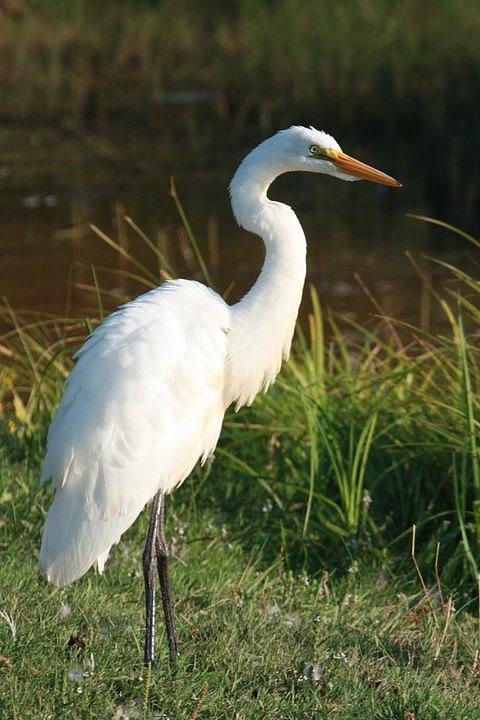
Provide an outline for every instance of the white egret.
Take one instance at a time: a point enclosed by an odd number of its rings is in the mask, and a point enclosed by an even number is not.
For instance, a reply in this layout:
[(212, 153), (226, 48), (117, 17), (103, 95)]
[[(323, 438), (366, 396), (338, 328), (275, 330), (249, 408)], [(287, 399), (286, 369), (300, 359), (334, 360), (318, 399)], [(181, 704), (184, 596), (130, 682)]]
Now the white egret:
[(40, 570), (56, 585), (65, 586), (83, 575), (95, 562), (102, 573), (110, 549), (135, 520), (146, 504), (153, 499), (153, 506), (143, 560), (146, 601), (146, 631), (144, 661), (148, 664), (154, 661), (155, 564), (159, 575), (170, 655), (173, 660), (179, 653), (168, 580), (168, 554), (164, 531), (164, 496), (186, 479), (199, 459), (205, 460), (216, 446), (226, 409), (234, 402), (237, 409), (252, 402), (258, 392), (271, 386), (290, 348), (306, 274), (306, 239), (298, 219), (290, 206), (268, 199), (267, 190), (276, 176), (293, 170), (322, 173), (346, 180), (364, 179), (396, 187), (400, 185), (395, 179), (344, 154), (333, 137), (317, 129), (293, 126), (260, 143), (241, 163), (230, 185), (232, 210), (239, 225), (263, 239), (266, 251), (265, 262), (257, 281), (241, 301), (230, 307), (217, 293), (197, 282), (185, 280), (169, 281), (118, 309), (95, 330), (75, 356), (77, 361), (68, 379), (61, 403), (50, 427), (41, 480), (52, 479), (56, 492), (45, 522), (40, 555)]

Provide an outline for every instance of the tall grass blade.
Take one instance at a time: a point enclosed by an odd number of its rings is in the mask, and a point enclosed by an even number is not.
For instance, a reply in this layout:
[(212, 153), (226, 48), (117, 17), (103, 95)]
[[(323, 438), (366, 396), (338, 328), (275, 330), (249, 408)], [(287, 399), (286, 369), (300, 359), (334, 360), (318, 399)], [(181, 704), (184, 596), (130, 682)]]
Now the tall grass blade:
[(417, 214), (407, 213), (407, 217), (418, 220), (438, 226), (446, 229), (459, 236), (480, 248), (480, 241), (476, 238), (455, 226), (448, 223), (444, 221), (434, 218)]
[(153, 252), (159, 261), (160, 269), (166, 280), (177, 277), (176, 272), (155, 243), (149, 238), (129, 216), (125, 215), (123, 220), (128, 224)]
[(170, 194), (174, 201), (176, 208), (186, 232), (193, 251), (199, 266), (206, 281), (209, 287), (214, 288), (213, 281), (205, 261), (199, 247), (177, 192), (175, 182), (173, 176), (170, 179)]
[(460, 315), (458, 319), (459, 340), (458, 347), (459, 357), (462, 375), (465, 409), (467, 437), (467, 442), (470, 460), (472, 476), (473, 504), (473, 512), (477, 547), (480, 547), (480, 471), (478, 450), (477, 443), (477, 433), (474, 409), (474, 400), (469, 365), (467, 348), (463, 325), (462, 317)]
[(104, 318), (104, 312), (102, 299), (101, 292), (95, 268), (92, 263), (91, 269), (94, 281), (94, 285), (97, 302), (97, 305), (99, 317), (99, 321), (102, 322)]
[(140, 271), (146, 277), (154, 282), (158, 282), (158, 278), (144, 265), (134, 257), (134, 256), (118, 243), (111, 238), (94, 224), (88, 225), (93, 232), (108, 245), (114, 249)]

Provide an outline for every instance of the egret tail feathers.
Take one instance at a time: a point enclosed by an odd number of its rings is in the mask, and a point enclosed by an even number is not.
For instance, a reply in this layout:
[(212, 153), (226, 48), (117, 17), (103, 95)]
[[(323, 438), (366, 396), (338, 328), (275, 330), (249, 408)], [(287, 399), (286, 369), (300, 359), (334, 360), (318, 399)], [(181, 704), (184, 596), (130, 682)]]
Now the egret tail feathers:
[(128, 513), (114, 516), (107, 519), (97, 514), (91, 518), (79, 511), (79, 498), (74, 496), (81, 490), (68, 484), (58, 489), (47, 516), (43, 533), (40, 555), (40, 571), (53, 583), (58, 586), (66, 586), (82, 576), (96, 562), (101, 574), (112, 545), (119, 542), (121, 536), (133, 523), (142, 509), (143, 504)]

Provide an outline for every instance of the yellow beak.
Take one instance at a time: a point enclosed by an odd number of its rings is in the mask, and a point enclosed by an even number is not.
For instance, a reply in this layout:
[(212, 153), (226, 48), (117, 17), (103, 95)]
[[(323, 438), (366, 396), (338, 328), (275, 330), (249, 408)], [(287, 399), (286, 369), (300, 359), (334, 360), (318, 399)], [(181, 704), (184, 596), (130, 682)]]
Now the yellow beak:
[(402, 187), (401, 183), (392, 177), (340, 151), (330, 150), (329, 155), (329, 159), (342, 171), (352, 176), (368, 180), (374, 182), (394, 187)]

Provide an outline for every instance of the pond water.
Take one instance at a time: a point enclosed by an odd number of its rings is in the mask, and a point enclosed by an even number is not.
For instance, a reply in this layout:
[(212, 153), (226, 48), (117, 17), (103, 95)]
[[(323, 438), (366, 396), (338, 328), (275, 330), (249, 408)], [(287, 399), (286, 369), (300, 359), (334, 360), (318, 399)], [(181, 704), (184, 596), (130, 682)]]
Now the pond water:
[[(138, 125), (133, 129), (80, 134), (44, 129), (0, 128), (0, 292), (16, 308), (69, 314), (93, 311), (97, 296), (87, 287), (93, 285), (92, 264), (96, 267), (101, 286), (107, 291), (106, 304), (112, 308), (127, 294), (138, 293), (142, 286), (117, 271), (135, 270), (89, 230), (91, 222), (118, 240), (154, 271), (155, 259), (137, 236), (118, 219), (126, 212), (162, 249), (182, 276), (201, 279), (168, 189), (170, 175), (174, 175), (181, 200), (212, 271), (215, 287), (222, 292), (234, 282), (229, 297), (236, 300), (252, 284), (261, 266), (263, 254), (261, 241), (236, 227), (228, 203), (227, 185), (242, 156), (263, 137), (259, 134), (241, 140), (213, 133), (196, 137), (195, 133), (166, 140), (160, 133), (143, 132)], [(350, 138), (350, 143), (338, 133), (337, 139), (346, 151), (399, 178), (405, 185), (400, 191), (364, 182), (346, 183), (322, 176), (291, 174), (277, 180), (269, 196), (289, 203), (297, 211), (308, 239), (308, 280), (318, 288), (322, 303), (363, 323), (376, 311), (354, 274), (358, 273), (385, 313), (413, 323), (441, 322), (434, 314), (432, 321), (419, 278), (404, 255), (409, 250), (437, 281), (446, 273), (421, 257), (426, 254), (470, 269), (474, 258), (472, 246), (445, 231), (408, 218), (407, 213), (430, 214), (474, 232), (479, 218), (475, 184), (462, 183), (461, 158), (437, 156), (406, 139)]]

